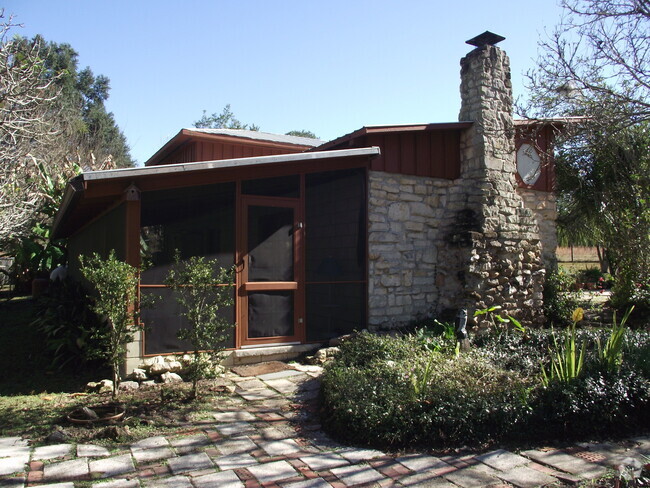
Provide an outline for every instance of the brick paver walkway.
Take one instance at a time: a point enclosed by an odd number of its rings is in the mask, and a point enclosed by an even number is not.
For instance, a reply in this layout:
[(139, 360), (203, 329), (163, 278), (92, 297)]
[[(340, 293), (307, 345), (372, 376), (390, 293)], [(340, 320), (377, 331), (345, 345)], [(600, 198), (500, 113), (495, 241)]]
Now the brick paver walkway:
[(219, 403), (212, 416), (213, 420), (193, 423), (175, 435), (150, 437), (111, 451), (99, 446), (62, 444), (31, 448), (27, 440), (18, 437), (0, 438), (0, 487), (80, 488), (88, 486), (91, 480), (96, 488), (206, 488), (210, 487), (239, 488), (267, 487), (312, 488), (363, 486), (389, 487), (394, 486), (459, 487), (533, 487), (573, 485), (602, 475), (620, 465), (640, 466), (645, 456), (650, 455), (650, 437), (642, 437), (615, 444), (579, 444), (566, 449), (525, 451), (519, 454), (498, 450), (481, 454), (438, 457), (426, 454), (391, 455), (375, 450), (342, 446), (326, 436), (308, 413), (318, 393), (320, 368), (298, 366), (299, 370), (291, 370), (248, 378), (229, 373), (228, 379), (237, 393)]

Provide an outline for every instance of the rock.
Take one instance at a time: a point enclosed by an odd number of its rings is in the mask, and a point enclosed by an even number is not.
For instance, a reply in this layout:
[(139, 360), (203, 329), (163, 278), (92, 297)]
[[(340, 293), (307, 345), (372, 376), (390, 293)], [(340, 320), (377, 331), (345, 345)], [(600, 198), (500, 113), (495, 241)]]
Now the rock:
[(65, 430), (58, 426), (55, 426), (55, 430), (50, 434), (48, 436), (45, 440), (49, 443), (55, 444), (64, 443), (69, 440), (70, 436)]
[(156, 386), (156, 382), (153, 380), (145, 380), (147, 381), (143, 381), (140, 385), (141, 389), (143, 387), (154, 387)]
[(178, 374), (170, 372), (166, 372), (161, 375), (161, 381), (166, 384), (168, 383), (172, 383), (183, 382), (183, 379)]
[(118, 440), (125, 437), (129, 435), (130, 433), (128, 426), (119, 426), (114, 425), (106, 427), (98, 432), (93, 437), (97, 439), (107, 439)]
[(313, 356), (309, 356), (304, 359), (308, 364), (317, 365), (321, 365), (330, 360), (340, 351), (339, 347), (329, 347), (318, 350)]
[(184, 367), (182, 363), (181, 362), (176, 360), (171, 360), (173, 361), (166, 361), (166, 363), (165, 363), (167, 367), (169, 372), (177, 373), (183, 371)]
[(113, 381), (106, 379), (100, 381), (99, 393), (103, 393), (112, 392), (113, 390)]
[(150, 366), (149, 370), (149, 374), (152, 375), (158, 375), (169, 372), (169, 364), (165, 362), (161, 362), (163, 363), (155, 363)]
[(93, 392), (104, 393), (108, 392), (112, 392), (113, 388), (113, 381), (105, 379), (98, 382), (91, 382), (87, 383), (86, 387), (86, 391)]
[(85, 406), (80, 409), (83, 418), (89, 420), (95, 420), (99, 419), (99, 417), (96, 412), (88, 407)]
[(140, 368), (135, 368), (129, 376), (129, 378), (135, 381), (143, 381), (147, 380), (147, 375), (145, 370)]
[(128, 391), (137, 390), (140, 386), (138, 382), (134, 381), (125, 381), (120, 383), (120, 390), (124, 390)]

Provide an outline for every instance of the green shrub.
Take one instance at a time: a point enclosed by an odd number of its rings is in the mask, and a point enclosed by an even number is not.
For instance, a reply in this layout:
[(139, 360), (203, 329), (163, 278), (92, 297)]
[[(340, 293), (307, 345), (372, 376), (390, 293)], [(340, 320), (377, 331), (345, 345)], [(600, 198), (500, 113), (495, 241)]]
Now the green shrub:
[(550, 323), (560, 326), (567, 326), (571, 324), (571, 314), (579, 305), (578, 295), (572, 291), (572, 287), (576, 281), (574, 277), (561, 270), (547, 272), (543, 291), (544, 309), (544, 314)]
[(51, 367), (58, 369), (66, 367), (76, 368), (83, 365), (91, 360), (96, 359), (101, 348), (101, 338), (106, 332), (106, 324), (102, 322), (92, 310), (93, 300), (89, 297), (81, 284), (70, 279), (52, 281), (45, 293), (37, 299), (35, 306), (37, 318), (31, 324), (39, 329), (45, 337), (44, 347), (50, 352), (52, 358)]
[(540, 361), (549, 361), (549, 345), (553, 344), (553, 334), (547, 330), (527, 330), (525, 334), (497, 335), (482, 335), (475, 338), (473, 349), (456, 357), (451, 354), (431, 353), (420, 347), (414, 337), (394, 338), (364, 333), (344, 344), (338, 357), (326, 369), (323, 376), (323, 424), (332, 434), (349, 442), (381, 448), (424, 446), (429, 448), (492, 444), (507, 441), (545, 441), (594, 435), (608, 436), (650, 428), (650, 332), (626, 331), (621, 348), (623, 352), (619, 368), (610, 369), (598, 356), (597, 340), (606, 340), (610, 331), (589, 329), (576, 329), (574, 341), (585, 345), (584, 366), (580, 374), (566, 382), (552, 381), (544, 388), (539, 380)]
[(398, 339), (385, 335), (378, 335), (363, 331), (351, 340), (343, 342), (340, 347), (340, 351), (337, 357), (337, 364), (345, 366), (357, 366), (364, 367), (375, 360), (384, 361), (401, 361), (406, 360), (412, 357), (414, 350), (414, 346), (417, 350), (416, 340), (408, 337)]
[(533, 415), (529, 423), (529, 431), (533, 438), (547, 439), (560, 438), (564, 439), (611, 435), (622, 435), (647, 429), (650, 422), (650, 379), (638, 371), (625, 367), (618, 371), (613, 372), (601, 371), (593, 371), (569, 383), (555, 382), (540, 390), (533, 406)]
[(415, 348), (411, 338), (373, 338), (369, 333), (347, 343), (337, 360), (327, 368), (323, 377), (323, 395), (326, 426), (333, 434), (353, 442), (379, 447), (384, 446), (400, 447), (410, 445), (442, 446), (476, 444), (510, 437), (518, 432), (528, 412), (527, 393), (530, 381), (515, 373), (499, 369), (478, 355), (469, 355), (456, 358)]

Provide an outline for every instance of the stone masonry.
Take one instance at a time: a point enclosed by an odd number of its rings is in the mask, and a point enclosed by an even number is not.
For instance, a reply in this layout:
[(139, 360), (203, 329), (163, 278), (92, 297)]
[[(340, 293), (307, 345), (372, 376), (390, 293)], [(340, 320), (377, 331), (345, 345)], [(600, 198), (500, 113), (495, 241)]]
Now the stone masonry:
[(455, 183), (449, 180), (391, 174), (371, 171), (369, 181), (369, 325), (394, 325), (404, 321), (404, 317), (425, 317), (435, 313), (440, 292), (436, 284), (438, 249), (442, 245), (440, 228), (449, 196), (449, 189)]
[(505, 53), (491, 44), (473, 50), (461, 62), (461, 121), (472, 121), (473, 125), (461, 137), (461, 177), (454, 181), (371, 172), (369, 190), (369, 325), (393, 325), (433, 314), (453, 314), (461, 308), (467, 309), (471, 318), (475, 310), (497, 305), (513, 316), (534, 322), (542, 320), (542, 291), (546, 267), (553, 265), (556, 244), (555, 229), (556, 202), (553, 194), (519, 189), (515, 177), (516, 168), (512, 96), (509, 61)]

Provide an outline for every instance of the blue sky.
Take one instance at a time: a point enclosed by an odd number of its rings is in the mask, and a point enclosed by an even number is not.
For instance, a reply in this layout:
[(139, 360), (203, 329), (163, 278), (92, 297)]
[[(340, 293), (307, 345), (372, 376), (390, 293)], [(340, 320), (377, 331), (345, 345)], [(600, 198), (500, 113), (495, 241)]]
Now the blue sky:
[(316, 1), (266, 1), (70, 0), (4, 0), (5, 14), (11, 14), (25, 27), (14, 31), (28, 37), (40, 32), (47, 40), (69, 43), (79, 54), (80, 67), (90, 66), (94, 73), (107, 75), (112, 82), (108, 106), (128, 140), (133, 157), (141, 164), (181, 128), (191, 126), (203, 113), (220, 112), (228, 102), (241, 122), (258, 124), (263, 131), (282, 133), (297, 129), (308, 129), (327, 141), (366, 125), (457, 121), (459, 106), (459, 59), (471, 49), (464, 41), (488, 29), (507, 38), (499, 45), (510, 55), (515, 96), (525, 96), (521, 74), (534, 65), (538, 38), (556, 25), (562, 12), (554, 0), (467, 0), (460, 2), (430, 0)]

